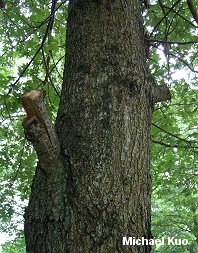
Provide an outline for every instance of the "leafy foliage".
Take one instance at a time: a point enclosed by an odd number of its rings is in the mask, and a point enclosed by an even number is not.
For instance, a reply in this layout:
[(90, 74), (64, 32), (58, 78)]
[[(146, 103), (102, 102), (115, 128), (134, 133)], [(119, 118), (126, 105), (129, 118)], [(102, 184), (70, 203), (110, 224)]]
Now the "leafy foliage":
[[(171, 102), (164, 102), (156, 105), (153, 115), (153, 127), (152, 131), (153, 149), (153, 194), (152, 203), (153, 237), (158, 238), (166, 236), (189, 239), (188, 246), (161, 245), (153, 248), (153, 252), (165, 252), (176, 253), (197, 252), (198, 233), (197, 178), (198, 174), (197, 163), (198, 147), (197, 134), (198, 110), (197, 59), (198, 46), (197, 33), (198, 21), (186, 1), (153, 0), (148, 3), (142, 3), (142, 13), (147, 34), (147, 41), (150, 46), (148, 64), (157, 84), (167, 83), (173, 96)], [(15, 1), (6, 1), (5, 8), (0, 7), (1, 36), (0, 49), (0, 77), (1, 81), (0, 94), (1, 121), (0, 136), (1, 163), (0, 182), (0, 231), (6, 231), (16, 237), (12, 241), (5, 243), (2, 248), (2, 252), (25, 252), (23, 234), (19, 225), (23, 220), (23, 213), (30, 191), (30, 187), (36, 161), (36, 156), (29, 143), (25, 141), (21, 125), (22, 120), (25, 114), (20, 105), (20, 96), (33, 89), (46, 89), (48, 109), (54, 121), (59, 101), (62, 81), (65, 49), (65, 40), (67, 13), (67, 1), (35, 1), (17, 0)], [(194, 3), (194, 10), (198, 10), (198, 4)]]
[[(187, 3), (183, 1), (162, 1), (152, 1), (149, 8), (144, 13), (145, 24), (150, 32), (150, 37), (151, 49), (149, 62), (149, 66), (155, 78), (157, 83), (165, 83), (169, 85), (172, 94), (172, 98), (171, 102), (158, 104), (153, 114), (153, 127), (152, 131), (153, 149), (153, 175), (152, 222), (153, 237), (158, 238), (167, 237), (184, 238), (188, 240), (188, 246), (165, 245), (153, 247), (153, 252), (196, 252), (198, 249), (198, 236), (197, 217), (198, 211), (197, 200), (198, 196), (197, 187), (197, 177), (198, 173), (197, 162), (198, 149), (197, 134), (197, 124), (198, 120), (197, 107), (198, 92), (197, 75), (198, 71), (197, 67), (197, 53), (198, 45), (197, 34), (198, 20), (194, 20)], [(197, 10), (198, 5), (196, 3), (193, 7)]]

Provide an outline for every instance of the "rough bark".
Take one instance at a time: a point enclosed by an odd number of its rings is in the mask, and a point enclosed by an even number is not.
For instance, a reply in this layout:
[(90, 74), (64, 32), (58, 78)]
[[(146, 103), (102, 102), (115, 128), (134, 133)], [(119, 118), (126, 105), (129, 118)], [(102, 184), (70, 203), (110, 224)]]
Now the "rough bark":
[(28, 253), (60, 252), (95, 253), (113, 253), (117, 252), (150, 253), (150, 246), (122, 246), (122, 237), (151, 238), (151, 226), (150, 222), (151, 210), (151, 118), (155, 100), (153, 84), (146, 66), (146, 59), (144, 49), (144, 35), (139, 0), (130, 1), (122, 0), (70, 0), (67, 34), (67, 51), (62, 94), (56, 125), (57, 132), (60, 143), (60, 151), (56, 161), (52, 165), (52, 174), (47, 174), (39, 162), (32, 187), (30, 201), (25, 213), (25, 234)]

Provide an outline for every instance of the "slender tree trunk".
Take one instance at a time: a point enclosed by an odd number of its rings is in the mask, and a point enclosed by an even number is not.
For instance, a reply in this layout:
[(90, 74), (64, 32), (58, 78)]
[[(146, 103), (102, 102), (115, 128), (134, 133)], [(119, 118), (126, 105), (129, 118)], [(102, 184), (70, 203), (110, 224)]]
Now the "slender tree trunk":
[(151, 117), (154, 104), (152, 86), (146, 66), (146, 60), (144, 48), (144, 35), (139, 0), (70, 0), (67, 30), (66, 60), (61, 101), (57, 118), (56, 129), (60, 143), (60, 149), (50, 166), (50, 171), (41, 164), (38, 164), (32, 187), (32, 192), (25, 216), (25, 234), (28, 253), (64, 252), (73, 253), (92, 253), (139, 252), (150, 253), (150, 246), (129, 246), (123, 245), (123, 237), (151, 238)]

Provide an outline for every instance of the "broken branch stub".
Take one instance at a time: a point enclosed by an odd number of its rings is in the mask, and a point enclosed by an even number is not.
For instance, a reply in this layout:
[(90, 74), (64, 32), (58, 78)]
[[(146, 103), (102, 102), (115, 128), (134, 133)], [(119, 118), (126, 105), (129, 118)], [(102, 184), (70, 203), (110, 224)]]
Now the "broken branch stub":
[(60, 150), (58, 138), (55, 132), (54, 127), (52, 123), (46, 108), (44, 99), (45, 97), (45, 91), (41, 90), (33, 90), (26, 94), (21, 97), (21, 103), (27, 114), (27, 117), (24, 119), (22, 124), (24, 128), (25, 135), (27, 140), (31, 141), (37, 153), (40, 163), (45, 170), (48, 170), (52, 163), (56, 160), (55, 158), (59, 156), (59, 152)]
[(155, 103), (169, 100), (171, 99), (171, 94), (169, 89), (167, 85), (165, 84), (156, 86), (152, 86), (153, 89), (154, 99), (154, 101)]

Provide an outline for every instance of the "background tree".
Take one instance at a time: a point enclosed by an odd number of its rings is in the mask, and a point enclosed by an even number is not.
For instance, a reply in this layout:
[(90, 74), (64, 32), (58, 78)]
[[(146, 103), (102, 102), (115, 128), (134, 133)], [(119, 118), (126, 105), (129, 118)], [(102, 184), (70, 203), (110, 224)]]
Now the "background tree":
[[(167, 83), (171, 87), (172, 99), (171, 103), (163, 103), (156, 106), (153, 115), (153, 233), (155, 237), (163, 235), (178, 236), (182, 234), (190, 240), (189, 248), (174, 247), (168, 247), (167, 252), (195, 252), (197, 232), (196, 224), (197, 216), (196, 191), (197, 179), (196, 175), (197, 163), (197, 123), (197, 101), (196, 78), (197, 28), (196, 15), (192, 15), (192, 4), (190, 10), (188, 4), (183, 1), (174, 2), (170, 1), (158, 2), (153, 1), (147, 5), (143, 5), (143, 15), (145, 26), (150, 37), (148, 46), (150, 42), (149, 66), (158, 83)], [(63, 60), (61, 66), (61, 60), (64, 54), (65, 26), (67, 5), (60, 2), (56, 4), (52, 34), (46, 38), (47, 26), (54, 8), (44, 1), (34, 2), (7, 1), (5, 8), (1, 9), (1, 73), (1, 135), (1, 210), (1, 231), (9, 231), (12, 235), (16, 227), (18, 239), (4, 245), (4, 252), (23, 252), (23, 247), (20, 243), (22, 238), (16, 219), (24, 212), (20, 210), (27, 202), (21, 203), (28, 198), (30, 186), (34, 172), (35, 157), (30, 145), (25, 141), (21, 143), (23, 136), (21, 125), (24, 114), (19, 105), (20, 96), (32, 89), (43, 88), (47, 91), (47, 105), (53, 119), (57, 107), (61, 81)], [(47, 55), (50, 55), (50, 64), (47, 72)], [(164, 248), (160, 247), (156, 251), (165, 252)], [(27, 68), (27, 61), (32, 63)], [(193, 10), (197, 9), (196, 2)], [(17, 78), (23, 74), (24, 78)]]

